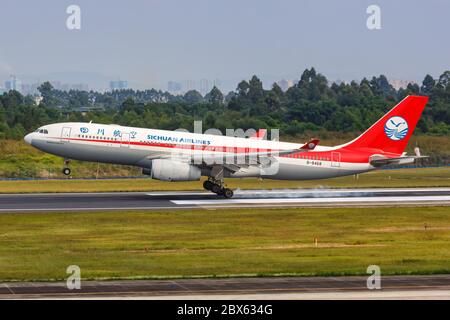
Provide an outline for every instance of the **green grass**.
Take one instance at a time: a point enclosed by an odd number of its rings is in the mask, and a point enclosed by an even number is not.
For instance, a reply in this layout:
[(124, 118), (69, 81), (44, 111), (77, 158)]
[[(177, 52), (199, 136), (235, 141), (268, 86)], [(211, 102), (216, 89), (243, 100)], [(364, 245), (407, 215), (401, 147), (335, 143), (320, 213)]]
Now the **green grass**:
[[(42, 152), (28, 145), (22, 141), (4, 140), (0, 140), (0, 177), (5, 178), (61, 178), (65, 177), (62, 173), (63, 159), (53, 155)], [(73, 176), (78, 178), (87, 177), (130, 176), (140, 175), (141, 169), (132, 167), (107, 164), (100, 164), (91, 162), (71, 161), (70, 165), (73, 172)]]
[[(86, 279), (191, 277), (296, 275), (348, 275), (365, 274), (367, 266), (373, 264), (379, 265), (383, 274), (417, 274), (450, 273), (450, 207), (424, 207), (420, 208), (399, 208), (284, 209), (200, 210), (183, 211), (145, 212), (140, 211), (24, 214), (0, 214), (0, 280), (47, 280), (66, 279), (66, 267), (73, 264), (81, 267), (82, 277)], [(319, 245), (315, 247), (314, 240), (317, 236)]]
[[(251, 189), (296, 188), (314, 188), (329, 187), (333, 188), (372, 187), (450, 187), (450, 167), (441, 167), (437, 168), (431, 168), (384, 170), (375, 171), (359, 175), (358, 180), (353, 176), (321, 180), (299, 181), (264, 180), (256, 179), (226, 179), (227, 185), (232, 188)], [(141, 179), (83, 180), (44, 180), (22, 181), (0, 181), (0, 193), (58, 192), (95, 192), (118, 191), (153, 191), (176, 190), (202, 190), (202, 183), (197, 181), (191, 182), (163, 182), (146, 178)]]

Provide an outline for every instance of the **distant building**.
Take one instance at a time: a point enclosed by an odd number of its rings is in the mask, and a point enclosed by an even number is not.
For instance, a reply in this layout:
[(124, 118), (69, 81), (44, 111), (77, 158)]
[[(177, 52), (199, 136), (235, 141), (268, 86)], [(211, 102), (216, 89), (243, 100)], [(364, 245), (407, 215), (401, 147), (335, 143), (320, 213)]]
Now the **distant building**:
[(21, 92), (22, 92), (22, 82), (16, 76), (12, 75), (11, 74), (10, 80), (5, 81), (5, 87), (6, 91), (15, 90)]
[(89, 88), (87, 84), (80, 83), (78, 84), (74, 84), (70, 85), (70, 90), (85, 91), (89, 91)]
[(401, 88), (407, 88), (407, 87), (409, 83), (414, 84), (416, 84), (416, 82), (412, 80), (408, 80), (394, 79), (390, 79), (389, 82), (396, 90), (399, 90)]
[(184, 85), (182, 89), (182, 90), (186, 92), (188, 91), (195, 90), (197, 89), (196, 84), (194, 80), (186, 80), (184, 83)]
[(111, 91), (117, 90), (128, 89), (128, 82), (126, 81), (120, 80), (116, 80), (118, 81), (110, 81), (110, 87)]
[(51, 83), (54, 89), (62, 91), (68, 91), (72, 90), (81, 91), (88, 91), (89, 89), (88, 85), (84, 83), (72, 84), (66, 83), (62, 83), (59, 81), (51, 81)]
[(209, 82), (207, 79), (201, 79), (199, 83), (199, 90), (202, 95), (205, 95), (211, 90)]
[(173, 81), (169, 81), (167, 85), (167, 90), (168, 92), (173, 94), (177, 94), (181, 93), (182, 87), (181, 83)]
[(222, 81), (219, 79), (215, 79), (213, 85), (214, 86), (218, 88), (222, 86)]
[(213, 81), (204, 78), (199, 80), (187, 80), (180, 82), (172, 81), (168, 81), (167, 86), (167, 91), (173, 94), (183, 94), (189, 91), (196, 90), (204, 96), (212, 90), (213, 86), (221, 87), (222, 83), (218, 78)]
[(39, 94), (38, 88), (40, 85), (40, 83), (27, 84), (23, 83), (25, 84), (22, 84), (22, 93), (25, 95), (35, 95)]
[(59, 90), (64, 91), (64, 85), (59, 81), (52, 81), (50, 82), (53, 87), (55, 90)]
[(281, 79), (283, 80), (278, 81), (277, 83), (283, 91), (286, 91), (295, 84), (294, 83), (292, 80)]

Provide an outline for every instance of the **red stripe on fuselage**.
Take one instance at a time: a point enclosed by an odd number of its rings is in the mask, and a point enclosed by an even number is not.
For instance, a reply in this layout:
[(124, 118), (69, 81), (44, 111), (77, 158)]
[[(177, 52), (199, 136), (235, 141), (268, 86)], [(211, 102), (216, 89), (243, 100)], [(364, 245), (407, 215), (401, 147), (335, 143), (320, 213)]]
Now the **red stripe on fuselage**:
[[(298, 152), (286, 155), (277, 155), (280, 157), (302, 159), (317, 161), (327, 161), (353, 163), (368, 163), (371, 155), (378, 154), (388, 157), (397, 157), (401, 155), (388, 153), (378, 149), (366, 149), (362, 148), (357, 153), (353, 150), (349, 150), (344, 147), (339, 149), (326, 151), (318, 151)], [(110, 143), (128, 145), (133, 145), (153, 148), (157, 147), (162, 148), (173, 148), (189, 150), (195, 150), (215, 152), (240, 153), (271, 152), (275, 153), (283, 150), (277, 149), (249, 148), (220, 146), (202, 145), (188, 145), (164, 143), (154, 143), (133, 141), (109, 140), (74, 138), (62, 138), (58, 137), (52, 139), (99, 143)]]

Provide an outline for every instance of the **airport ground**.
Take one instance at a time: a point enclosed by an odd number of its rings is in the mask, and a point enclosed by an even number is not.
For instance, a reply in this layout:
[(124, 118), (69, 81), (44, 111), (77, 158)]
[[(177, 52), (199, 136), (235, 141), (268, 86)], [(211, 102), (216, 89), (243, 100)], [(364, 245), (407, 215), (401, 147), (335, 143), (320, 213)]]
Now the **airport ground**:
[[(450, 187), (450, 166), (431, 168), (416, 168), (381, 170), (366, 173), (356, 176), (350, 176), (332, 179), (301, 181), (286, 181), (263, 179), (226, 179), (227, 186), (234, 189), (287, 189), (310, 188), (379, 188), (383, 187), (398, 188), (421, 187)], [(43, 193), (50, 192), (54, 193), (61, 192), (106, 192), (125, 191), (129, 192), (150, 191), (173, 191), (202, 190), (202, 183), (197, 181), (189, 182), (175, 182), (171, 183), (145, 178), (135, 179), (64, 179), (42, 180), (0, 180), (0, 193), (34, 193), (39, 192)]]
[(144, 279), (245, 276), (316, 276), (365, 275), (367, 266), (374, 264), (380, 266), (384, 275), (405, 274), (450, 274), (450, 206), (434, 206), (430, 207), (361, 208), (331, 208), (241, 209), (138, 211), (27, 213), (1, 213), (0, 218), (0, 277), (1, 281), (22, 280), (63, 280), (67, 277), (66, 267), (74, 264), (80, 266), (83, 279)]
[[(132, 283), (119, 281), (108, 296), (114, 296), (124, 288), (129, 288), (130, 292), (121, 294), (122, 297), (174, 297), (172, 292), (152, 292), (158, 282), (151, 282), (147, 291), (132, 295), (131, 291), (140, 286), (143, 279), (159, 280), (168, 278), (167, 288), (178, 288), (173, 279), (198, 278), (230, 279), (238, 289), (247, 283), (240, 277), (257, 277), (263, 290), (200, 292), (177, 292), (178, 298), (185, 294), (192, 298), (231, 297), (238, 298), (326, 298), (449, 298), (450, 250), (450, 205), (426, 201), (418, 205), (401, 201), (388, 203), (383, 207), (371, 207), (374, 203), (366, 205), (332, 205), (328, 208), (282, 207), (282, 202), (270, 204), (277, 209), (238, 204), (228, 208), (201, 206), (194, 208), (183, 208), (147, 209), (90, 210), (78, 211), (68, 209), (51, 211), (46, 209), (48, 197), (54, 198), (55, 206), (66, 198), (77, 202), (76, 197), (50, 193), (75, 192), (101, 193), (93, 196), (92, 201), (109, 201), (106, 192), (123, 191), (131, 193), (112, 194), (108, 196), (149, 203), (179, 199), (183, 201), (210, 201), (215, 196), (192, 195), (201, 190), (201, 182), (170, 183), (141, 178), (137, 179), (76, 179), (0, 181), (0, 193), (23, 193), (16, 195), (4, 195), (0, 207), (7, 207), (3, 199), (21, 208), (40, 200), (44, 210), (10, 212), (2, 210), (0, 218), (0, 287), (8, 291), (2, 297), (18, 297), (17, 292), (29, 292), (29, 297), (45, 297), (46, 290), (54, 290), (53, 284), (64, 287), (67, 265), (80, 265), (83, 280), (110, 280), (103, 286), (90, 281), (91, 290), (99, 293), (113, 279), (126, 279)], [(363, 194), (370, 188), (396, 188), (408, 189), (420, 187), (422, 191), (411, 191), (416, 196), (430, 195), (448, 197), (450, 182), (450, 167), (381, 170), (361, 175), (327, 180), (307, 181), (279, 181), (252, 179), (227, 180), (229, 187), (241, 189), (244, 194), (250, 189), (279, 191), (302, 190), (311, 193), (327, 188), (362, 189)], [(413, 278), (399, 277), (401, 283), (407, 279), (414, 285), (408, 288), (392, 287), (392, 291), (377, 294), (364, 291), (357, 292), (327, 287), (329, 277), (337, 276), (336, 283), (346, 286), (346, 276), (367, 276), (366, 267), (373, 264), (379, 265), (383, 275), (418, 275)], [(274, 282), (272, 277), (292, 280), (280, 280), (280, 292), (266, 295), (265, 288)], [(292, 283), (313, 283), (319, 276), (317, 286), (306, 292), (303, 284), (296, 287)], [(51, 281), (48, 285), (13, 283), (11, 281)], [(436, 275), (438, 280), (434, 281), (420, 275)], [(120, 200), (109, 202), (114, 207)], [(84, 194), (77, 194), (78, 199), (82, 199)], [(82, 201), (92, 204), (90, 198)], [(130, 192), (143, 192), (137, 196)], [(40, 196), (36, 192), (50, 194)], [(274, 200), (269, 196), (266, 202)]]
[[(382, 276), (378, 288), (370, 290), (367, 286), (367, 276), (313, 277), (273, 277), (219, 278), (152, 280), (136, 280), (82, 281), (80, 288), (75, 290), (68, 289), (65, 282), (9, 282), (0, 284), (0, 299), (126, 299), (157, 299), (188, 300), (211, 299), (227, 300), (252, 299), (256, 300), (299, 299), (432, 299), (450, 299), (450, 277), (443, 275), (402, 275), (400, 276)], [(191, 301), (187, 303), (196, 303)]]

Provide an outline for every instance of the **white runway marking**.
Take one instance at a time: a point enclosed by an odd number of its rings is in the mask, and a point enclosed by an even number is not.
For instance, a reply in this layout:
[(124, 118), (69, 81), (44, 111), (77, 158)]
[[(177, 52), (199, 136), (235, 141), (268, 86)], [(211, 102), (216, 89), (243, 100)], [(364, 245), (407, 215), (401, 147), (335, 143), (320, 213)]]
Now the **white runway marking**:
[(206, 205), (229, 204), (260, 204), (267, 203), (265, 204), (284, 203), (365, 203), (388, 202), (397, 202), (401, 203), (410, 202), (420, 202), (424, 201), (428, 202), (439, 201), (450, 201), (450, 196), (407, 196), (397, 197), (338, 197), (316, 198), (273, 198), (235, 199), (222, 199), (200, 200), (171, 200), (173, 204), (182, 205)]
[(351, 188), (337, 188), (333, 189), (329, 188), (308, 188), (304, 189), (277, 189), (255, 190), (250, 189), (240, 190), (236, 191), (244, 194), (249, 193), (260, 192), (262, 191), (272, 193), (284, 193), (288, 192), (295, 193), (326, 192), (334, 192), (338, 193), (343, 192), (350, 192), (348, 193), (357, 192), (418, 192), (441, 191), (450, 192), (450, 188), (361, 188), (357, 189)]
[(146, 193), (146, 195), (151, 196), (156, 196), (154, 197), (163, 196), (200, 196), (198, 195), (205, 196), (217, 196), (217, 195), (211, 192), (194, 192), (196, 191), (190, 192), (176, 192), (170, 191), (172, 192), (156, 192)]
[[(157, 206), (141, 206), (139, 207), (86, 207), (69, 208), (65, 207), (45, 208), (25, 208), (13, 209), (15, 208), (9, 209), (0, 209), (0, 212), (43, 212), (70, 211), (105, 211), (128, 210), (157, 210), (176, 209), (179, 207)], [(197, 209), (199, 208), (193, 205), (191, 206), (184, 206), (179, 209)]]
[[(450, 300), (450, 290), (413, 290), (409, 291), (401, 290), (396, 291), (372, 291), (368, 292), (362, 291), (348, 291), (322, 292), (282, 293), (270, 293), (248, 294), (224, 294), (200, 295), (196, 294), (192, 295), (176, 295), (128, 297), (102, 297), (99, 299), (125, 299), (148, 300), (202, 300), (206, 299), (219, 300), (300, 300), (304, 299), (309, 300), (334, 300), (338, 299), (355, 300), (400, 300)], [(96, 299), (97, 298), (87, 298), (89, 299)]]
[[(284, 196), (309, 194), (313, 193), (318, 195), (331, 193), (332, 194), (349, 194), (372, 193), (381, 193), (379, 192), (387, 193), (410, 192), (450, 192), (450, 188), (368, 188), (352, 189), (340, 188), (338, 189), (313, 188), (309, 189), (263, 189), (259, 190), (249, 189), (238, 189), (234, 192), (236, 196), (243, 195), (243, 196), (264, 194), (265, 195), (280, 195)], [(164, 192), (150, 192), (146, 195), (153, 196), (181, 196), (204, 195), (215, 195), (211, 192), (207, 191), (194, 191), (188, 192), (166, 191)]]

